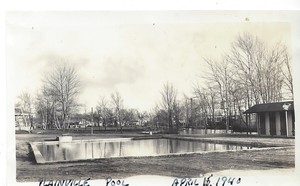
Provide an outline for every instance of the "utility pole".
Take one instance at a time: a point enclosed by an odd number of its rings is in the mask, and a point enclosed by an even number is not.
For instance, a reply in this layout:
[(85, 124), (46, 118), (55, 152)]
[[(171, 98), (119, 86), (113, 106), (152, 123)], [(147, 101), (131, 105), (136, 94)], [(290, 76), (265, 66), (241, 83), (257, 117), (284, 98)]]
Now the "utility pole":
[(190, 127), (189, 120), (189, 110), (188, 105), (188, 101), (186, 98), (185, 102), (186, 100), (186, 127), (189, 128)]
[(190, 98), (191, 106), (191, 112), (190, 121), (190, 125), (194, 124), (193, 123), (193, 98)]
[(91, 134), (93, 134), (93, 128), (94, 124), (93, 119), (93, 107), (91, 107)]
[(198, 98), (199, 100), (199, 97), (195, 96), (195, 97), (188, 98), (190, 99), (190, 104), (191, 106), (190, 111), (191, 111), (190, 115), (190, 119), (189, 123), (190, 127), (192, 124), (193, 126), (194, 120), (196, 117), (193, 110), (194, 110), (193, 105), (193, 99), (197, 99)]

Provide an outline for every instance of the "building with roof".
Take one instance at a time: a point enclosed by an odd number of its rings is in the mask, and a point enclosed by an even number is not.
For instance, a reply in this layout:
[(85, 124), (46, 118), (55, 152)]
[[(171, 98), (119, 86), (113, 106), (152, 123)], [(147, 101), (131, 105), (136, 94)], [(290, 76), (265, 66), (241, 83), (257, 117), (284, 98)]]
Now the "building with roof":
[(258, 104), (253, 106), (244, 112), (245, 115), (246, 113), (246, 118), (251, 114), (256, 114), (256, 117), (257, 131), (259, 135), (283, 136), (294, 136), (295, 134), (295, 121), (294, 102), (292, 101), (288, 101), (284, 102), (279, 102), (262, 104)]
[(15, 130), (23, 130), (30, 131), (32, 124), (32, 115), (28, 112), (25, 111), (21, 108), (15, 108)]

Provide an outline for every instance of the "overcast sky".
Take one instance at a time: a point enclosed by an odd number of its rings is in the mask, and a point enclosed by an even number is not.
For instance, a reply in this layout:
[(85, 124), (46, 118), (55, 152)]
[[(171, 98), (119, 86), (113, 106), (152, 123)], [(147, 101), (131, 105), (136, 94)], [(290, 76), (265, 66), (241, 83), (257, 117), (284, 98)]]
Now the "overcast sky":
[(79, 99), (80, 103), (86, 104), (87, 108), (94, 107), (101, 96), (109, 98), (111, 93), (117, 90), (123, 96), (125, 107), (146, 110), (153, 108), (161, 99), (160, 92), (165, 82), (171, 82), (177, 89), (180, 98), (184, 92), (191, 97), (193, 84), (201, 80), (200, 77), (206, 70), (202, 57), (219, 58), (229, 50), (230, 44), (240, 34), (248, 32), (258, 37), (270, 45), (280, 42), (290, 46), (291, 38), (291, 28), (289, 23), (283, 22), (269, 22), (263, 21), (254, 16), (255, 22), (251, 16), (246, 18), (242, 12), (220, 12), (216, 13), (208, 12), (174, 12), (11, 12), (7, 14), (7, 49), (8, 79), (13, 85), (14, 95), (19, 95), (23, 90), (35, 94), (41, 86), (41, 80), (44, 74), (52, 70), (53, 66), (58, 63), (64, 62), (73, 64), (77, 67), (82, 86), (82, 90)]

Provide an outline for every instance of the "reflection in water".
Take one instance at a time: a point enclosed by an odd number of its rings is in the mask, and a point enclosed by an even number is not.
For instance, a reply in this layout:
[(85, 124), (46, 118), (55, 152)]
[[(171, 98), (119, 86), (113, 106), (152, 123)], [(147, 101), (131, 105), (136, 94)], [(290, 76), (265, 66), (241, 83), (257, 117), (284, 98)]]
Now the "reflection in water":
[[(205, 129), (193, 129), (189, 128), (191, 129), (183, 129), (183, 130), (179, 132), (179, 134), (184, 135), (197, 134), (201, 135), (205, 135)], [(226, 130), (220, 129), (207, 129), (207, 134), (225, 134), (226, 132)]]
[[(205, 129), (194, 129), (188, 128), (190, 129), (184, 129), (179, 132), (180, 135), (190, 135), (192, 134), (197, 135), (205, 135)], [(226, 132), (226, 130), (224, 129), (207, 129), (206, 134), (225, 134)], [(229, 133), (239, 134), (243, 133), (247, 133), (245, 132), (235, 132), (229, 131)], [(253, 132), (250, 134), (257, 134), (257, 132)]]
[(84, 141), (76, 142), (76, 141), (65, 143), (49, 143), (45, 142), (37, 145), (37, 147), (41, 153), (44, 158), (46, 162), (56, 161), (73, 160), (93, 159), (102, 158), (118, 157), (139, 156), (150, 156), (177, 153), (196, 152), (205, 151), (228, 150), (233, 150), (248, 149), (252, 147), (245, 147), (233, 145), (225, 144), (205, 143), (197, 141), (174, 140), (172, 139), (148, 139), (146, 140), (137, 140), (115, 141)]

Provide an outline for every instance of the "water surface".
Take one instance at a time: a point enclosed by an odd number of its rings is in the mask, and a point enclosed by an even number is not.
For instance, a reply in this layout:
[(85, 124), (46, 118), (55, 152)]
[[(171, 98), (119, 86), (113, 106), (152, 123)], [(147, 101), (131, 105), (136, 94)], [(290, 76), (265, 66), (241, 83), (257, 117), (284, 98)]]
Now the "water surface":
[(192, 141), (169, 139), (148, 139), (144, 140), (124, 140), (112, 141), (114, 140), (106, 141), (102, 140), (94, 141), (77, 141), (61, 143), (59, 142), (45, 142), (36, 144), (37, 148), (41, 153), (46, 162), (68, 161), (77, 160), (93, 159), (104, 158), (119, 157), (140, 156), (152, 156), (179, 153), (199, 152), (206, 151), (231, 150), (240, 150), (248, 147), (242, 146), (223, 144), (207, 143), (196, 141)]

